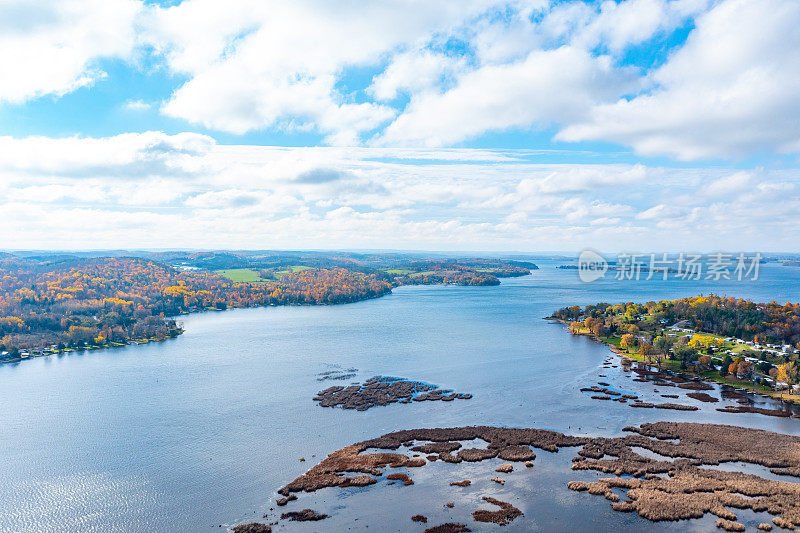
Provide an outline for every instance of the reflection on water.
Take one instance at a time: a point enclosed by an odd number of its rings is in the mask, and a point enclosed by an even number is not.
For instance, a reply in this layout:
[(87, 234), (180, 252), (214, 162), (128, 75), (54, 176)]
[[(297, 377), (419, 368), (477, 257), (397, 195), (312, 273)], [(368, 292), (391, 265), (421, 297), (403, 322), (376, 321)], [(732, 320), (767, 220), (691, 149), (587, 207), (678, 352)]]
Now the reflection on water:
[[(661, 419), (738, 424), (800, 435), (800, 420), (717, 412), (715, 408), (737, 403), (731, 398), (712, 405), (685, 398), (673, 401), (699, 406), (696, 413), (634, 408), (617, 402), (593, 400), (578, 389), (605, 381), (617, 390), (639, 394), (643, 401), (667, 402), (652, 384), (635, 382), (620, 366), (603, 368), (607, 348), (583, 338), (573, 338), (558, 325), (541, 319), (564, 305), (682, 297), (713, 292), (763, 300), (800, 300), (800, 270), (766, 264), (758, 282), (715, 285), (710, 282), (659, 281), (579, 283), (575, 271), (554, 269), (559, 262), (542, 262), (542, 269), (525, 278), (507, 279), (498, 287), (402, 287), (386, 298), (342, 306), (251, 309), (186, 317), (186, 334), (168, 342), (0, 365), (0, 437), (4, 458), (0, 474), (0, 531), (210, 531), (245, 520), (257, 520), (274, 505), (275, 490), (335, 449), (398, 429), (480, 424), (551, 429), (575, 435), (618, 435), (624, 426)], [(388, 530), (409, 530), (411, 514), (466, 518), (476, 508), (491, 508), (479, 497), (492, 494), (526, 513), (506, 530), (598, 529), (602, 530), (674, 529), (676, 525), (643, 523), (637, 517), (611, 511), (605, 500), (566, 490), (566, 481), (596, 475), (569, 471), (573, 449), (555, 454), (538, 451), (534, 468), (512, 473), (503, 487), (489, 481), (497, 474), (487, 464), (453, 465), (438, 462), (414, 473), (415, 486), (379, 484), (345, 491), (324, 491), (300, 498), (330, 514), (357, 530), (368, 524)], [(355, 370), (352, 382), (378, 375), (400, 376), (474, 394), (471, 400), (376, 407), (364, 412), (319, 407), (310, 399), (328, 385), (316, 379), (334, 367)], [(449, 486), (453, 467), (475, 483), (463, 489)], [(714, 524), (704, 519), (687, 526), (707, 530)], [(311, 526), (293, 523), (290, 528), (312, 530)], [(452, 510), (441, 507), (450, 500), (456, 504)]]

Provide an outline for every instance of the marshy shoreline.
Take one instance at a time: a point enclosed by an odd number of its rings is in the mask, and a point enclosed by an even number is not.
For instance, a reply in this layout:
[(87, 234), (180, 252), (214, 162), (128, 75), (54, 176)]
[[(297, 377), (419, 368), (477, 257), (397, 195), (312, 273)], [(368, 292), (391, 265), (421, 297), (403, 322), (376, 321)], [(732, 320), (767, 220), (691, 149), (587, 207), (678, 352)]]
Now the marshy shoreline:
[[(450, 468), (442, 471), (439, 465), (477, 464), (490, 460), (490, 466), (479, 476), (504, 486), (506, 480), (525, 475), (536, 468), (536, 449), (557, 454), (564, 448), (579, 448), (570, 466), (577, 478), (582, 470), (611, 475), (591, 481), (569, 481), (564, 488), (574, 492), (603, 496), (615, 512), (634, 512), (643, 519), (654, 522), (698, 519), (710, 514), (718, 518), (717, 527), (741, 532), (747, 527), (736, 513), (737, 508), (755, 513), (761, 530), (773, 525), (792, 529), (800, 526), (800, 437), (758, 429), (730, 425), (684, 422), (655, 422), (622, 428), (625, 434), (609, 437), (572, 435), (543, 429), (482, 426), (401, 430), (350, 445), (333, 452), (319, 463), (280, 489), (277, 493), (302, 506), (303, 495), (318, 491), (371, 486), (383, 479), (399, 480), (405, 485), (414, 485), (415, 472), (431, 467), (437, 473), (425, 477), (427, 483), (447, 485), (453, 495), (472, 484), (468, 480), (456, 481), (457, 474)], [(481, 509), (460, 505), (459, 524), (465, 532), (471, 522), (487, 522), (504, 525), (525, 516), (514, 503), (496, 498), (489, 491), (475, 494), (485, 502)], [(718, 467), (724, 463), (749, 464), (768, 470), (770, 477)], [(445, 520), (419, 514), (409, 504), (408, 523)], [(318, 517), (324, 515), (310, 509), (304, 509), (300, 512)], [(486, 448), (467, 447), (482, 440), (487, 443)], [(496, 468), (491, 459), (509, 462)], [(279, 524), (287, 512), (269, 525)], [(428, 529), (454, 524), (446, 522)], [(372, 490), (386, 490), (383, 484)], [(494, 509), (485, 509), (485, 503), (493, 505)]]

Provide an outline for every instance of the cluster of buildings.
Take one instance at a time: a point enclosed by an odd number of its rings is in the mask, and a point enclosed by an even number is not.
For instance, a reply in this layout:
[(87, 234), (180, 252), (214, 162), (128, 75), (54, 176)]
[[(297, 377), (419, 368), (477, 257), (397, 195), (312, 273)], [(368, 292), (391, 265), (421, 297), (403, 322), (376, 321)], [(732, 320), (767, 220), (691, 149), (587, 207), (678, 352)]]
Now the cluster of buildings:
[[(799, 350), (788, 344), (772, 344), (768, 343), (763, 345), (753, 341), (748, 341), (732, 337), (726, 337), (722, 339), (727, 343), (739, 344), (745, 346), (751, 350), (783, 358), (785, 362), (791, 355), (800, 354)], [(754, 365), (763, 362), (763, 359), (737, 352), (733, 349), (725, 349), (714, 347), (710, 347), (711, 352), (719, 352), (720, 356), (728, 355), (734, 358), (740, 357)], [(753, 381), (758, 382), (763, 382), (771, 387), (779, 390), (789, 388), (787, 383), (777, 382), (768, 376), (754, 376)], [(678, 335), (678, 332), (693, 334), (697, 333), (692, 329), (684, 327), (685, 321), (676, 324), (668, 328), (671, 332), (665, 334), (674, 337)], [(794, 385), (794, 389), (800, 390), (800, 385)], [(722, 357), (713, 357), (719, 361)]]

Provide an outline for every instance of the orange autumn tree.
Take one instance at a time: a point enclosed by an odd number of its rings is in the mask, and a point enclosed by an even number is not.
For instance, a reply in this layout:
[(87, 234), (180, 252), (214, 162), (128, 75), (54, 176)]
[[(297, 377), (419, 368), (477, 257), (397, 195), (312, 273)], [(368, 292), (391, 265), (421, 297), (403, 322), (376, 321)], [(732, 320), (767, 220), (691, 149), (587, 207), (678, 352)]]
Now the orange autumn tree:
[(52, 346), (81, 346), (146, 339), (162, 339), (179, 334), (180, 329), (172, 317), (185, 313), (211, 308), (242, 307), (294, 304), (331, 304), (351, 302), (383, 295), (391, 291), (393, 284), (375, 275), (343, 269), (312, 269), (291, 273), (265, 283), (235, 283), (210, 271), (182, 271), (163, 263), (139, 258), (106, 258), (74, 259), (64, 262), (0, 256), (0, 349), (43, 349)]

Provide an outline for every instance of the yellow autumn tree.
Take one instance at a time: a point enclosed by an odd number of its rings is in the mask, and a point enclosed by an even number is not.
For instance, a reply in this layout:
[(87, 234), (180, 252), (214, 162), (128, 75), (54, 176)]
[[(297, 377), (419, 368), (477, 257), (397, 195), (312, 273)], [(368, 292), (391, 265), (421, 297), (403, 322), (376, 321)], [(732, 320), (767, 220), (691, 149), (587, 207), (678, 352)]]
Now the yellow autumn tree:
[(620, 344), (621, 348), (626, 349), (630, 348), (635, 346), (636, 342), (636, 338), (631, 334), (624, 334), (621, 339)]

